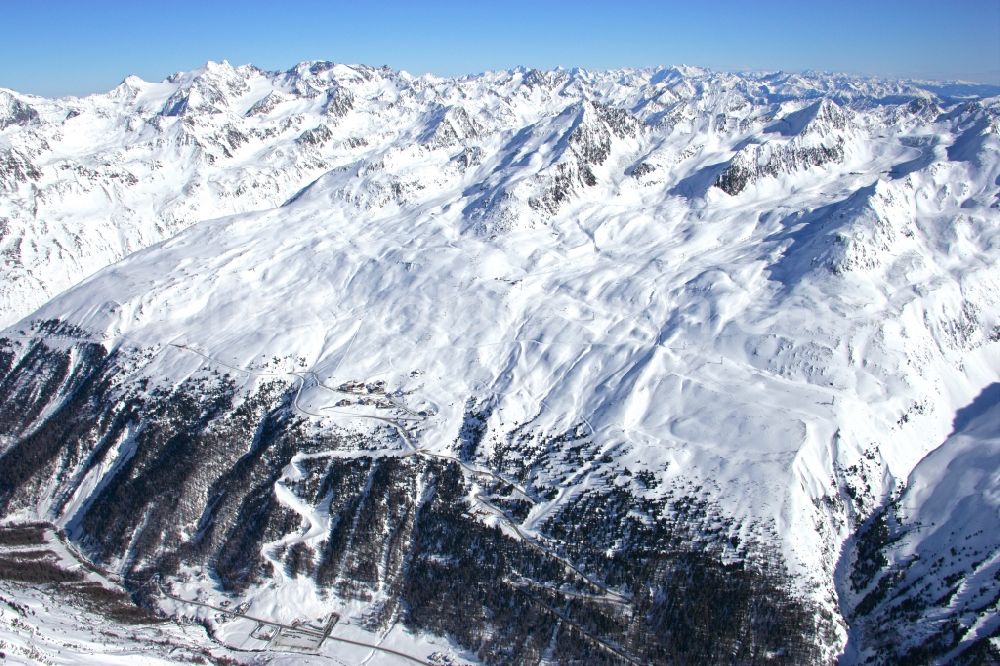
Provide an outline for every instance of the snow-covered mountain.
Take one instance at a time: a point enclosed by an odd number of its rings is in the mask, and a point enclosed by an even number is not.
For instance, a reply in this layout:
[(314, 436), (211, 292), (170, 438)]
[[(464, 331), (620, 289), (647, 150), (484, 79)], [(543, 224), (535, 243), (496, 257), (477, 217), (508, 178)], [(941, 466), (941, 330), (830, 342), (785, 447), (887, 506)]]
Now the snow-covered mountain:
[(154, 84), (130, 77), (110, 94), (55, 101), (0, 91), (0, 169), (4, 316), (12, 325), (0, 350), (0, 504), (9, 520), (48, 520), (146, 604), (200, 619), (230, 646), (261, 647), (251, 624), (178, 601), (186, 597), (282, 622), (316, 621), (334, 612), (367, 633), (411, 631), (472, 661), (797, 662), (997, 659), (1000, 546), (994, 447), (1000, 333), (1000, 99), (949, 97), (949, 86), (814, 74), (727, 74), (687, 67), (603, 72), (517, 70), (450, 79), (313, 61), (280, 73), (213, 63)]
[[(948, 86), (855, 79), (826, 75), (732, 75), (691, 68), (602, 72), (517, 70), (456, 79), (412, 76), (384, 69), (310, 61), (283, 73), (213, 62), (154, 84), (129, 76), (109, 94), (51, 100), (0, 89), (0, 247), (3, 251), (0, 324), (10, 324), (96, 270), (202, 220), (277, 207), (321, 176), (339, 168), (356, 171), (354, 183), (340, 194), (364, 208), (420, 200), (442, 182), (474, 182), (479, 195), (463, 194), (469, 220), (487, 231), (517, 224), (531, 226), (584, 191), (596, 200), (621, 184), (622, 158), (642, 161), (624, 166), (636, 179), (699, 185), (699, 195), (712, 183), (701, 178), (689, 183), (680, 178), (715, 160), (731, 162), (717, 174), (721, 188), (732, 194), (750, 181), (833, 162), (865, 161), (866, 150), (903, 149), (895, 138), (930, 129), (947, 98)], [(413, 171), (419, 164), (435, 173)]]

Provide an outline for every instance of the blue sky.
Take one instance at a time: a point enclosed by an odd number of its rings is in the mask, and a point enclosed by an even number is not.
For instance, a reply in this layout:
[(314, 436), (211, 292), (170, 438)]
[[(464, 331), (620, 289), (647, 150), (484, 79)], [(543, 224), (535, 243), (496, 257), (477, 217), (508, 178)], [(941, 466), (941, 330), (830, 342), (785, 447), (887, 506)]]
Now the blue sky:
[(419, 2), (277, 0), (212, 1), (39, 0), (0, 3), (0, 87), (47, 95), (79, 94), (108, 90), (132, 72), (149, 81), (214, 60), (226, 59), (235, 64), (251, 62), (266, 69), (286, 69), (300, 60), (323, 59), (450, 75), (517, 66), (606, 68), (686, 63), (725, 70), (822, 69), (884, 76), (966, 80), (1000, 84), (1000, 0), (871, 0), (867, 2), (815, 0), (725, 0), (578, 2), (515, 1)]

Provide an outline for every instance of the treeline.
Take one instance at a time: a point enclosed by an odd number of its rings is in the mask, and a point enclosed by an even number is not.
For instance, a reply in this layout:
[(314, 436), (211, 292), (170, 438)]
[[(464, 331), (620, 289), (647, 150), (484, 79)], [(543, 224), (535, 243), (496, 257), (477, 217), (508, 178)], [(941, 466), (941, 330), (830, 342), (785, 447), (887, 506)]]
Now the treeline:
[[(302, 518), (278, 501), (273, 488), (296, 453), (365, 446), (347, 433), (315, 435), (293, 408), (296, 386), (274, 381), (243, 397), (233, 379), (208, 369), (169, 389), (128, 382), (128, 359), (120, 352), (106, 356), (82, 342), (73, 364), (65, 352), (37, 346), (0, 377), (0, 394), (25, 401), (25, 413), (57, 404), (54, 414), (29, 435), (19, 436), (24, 421), (9, 411), (0, 429), (15, 442), (0, 459), (0, 507), (34, 501), (42, 483), (59, 478), (66, 498), (89, 470), (118, 454), (112, 471), (75, 520), (73, 537), (96, 562), (122, 564), (139, 596), (151, 593), (140, 581), (178, 573), (182, 564), (205, 567), (221, 588), (236, 592), (276, 574), (269, 560), (279, 561), (284, 575), (312, 577), (331, 597), (369, 601), (368, 624), (379, 629), (399, 620), (411, 628), (449, 635), (489, 663), (817, 663), (822, 629), (815, 609), (795, 597), (778, 553), (734, 539), (734, 524), (690, 487), (653, 503), (624, 488), (606, 487), (579, 495), (543, 525), (546, 548), (556, 549), (593, 579), (624, 594), (627, 604), (601, 597), (599, 588), (549, 554), (472, 515), (470, 479), (456, 463), (415, 457), (319, 458), (302, 463), (305, 478), (289, 487), (305, 502), (330, 509), (330, 529), (317, 550), (301, 542), (282, 548), (267, 545), (302, 530)], [(535, 469), (549, 459), (576, 470), (600, 450), (581, 426), (550, 442), (525, 431), (495, 447), (490, 464), (543, 498), (555, 489), (542, 487)], [(459, 443), (463, 457), (476, 457), (482, 443), (486, 409), (470, 405)], [(507, 484), (489, 483), (490, 500), (516, 520), (525, 516), (529, 506)], [(656, 478), (644, 475), (637, 483), (653, 485)], [(55, 396), (56, 386), (71, 387)]]

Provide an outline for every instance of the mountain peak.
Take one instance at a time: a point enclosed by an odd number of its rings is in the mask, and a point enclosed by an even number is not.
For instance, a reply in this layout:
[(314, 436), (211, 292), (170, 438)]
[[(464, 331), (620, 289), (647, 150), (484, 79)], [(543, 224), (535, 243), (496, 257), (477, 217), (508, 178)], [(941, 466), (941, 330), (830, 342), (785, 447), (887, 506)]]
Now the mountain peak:
[(796, 136), (810, 133), (820, 135), (828, 134), (833, 131), (846, 129), (850, 121), (850, 113), (828, 97), (823, 97), (817, 101), (813, 102), (798, 110), (787, 114), (764, 130), (769, 133), (776, 133), (786, 136)]
[(205, 64), (193, 71), (203, 74), (209, 74), (219, 76), (230, 76), (237, 70), (225, 58), (220, 61), (207, 60)]
[(0, 90), (0, 130), (12, 125), (26, 125), (38, 120), (39, 115), (36, 109), (30, 105), (22, 101), (14, 94), (6, 90)]

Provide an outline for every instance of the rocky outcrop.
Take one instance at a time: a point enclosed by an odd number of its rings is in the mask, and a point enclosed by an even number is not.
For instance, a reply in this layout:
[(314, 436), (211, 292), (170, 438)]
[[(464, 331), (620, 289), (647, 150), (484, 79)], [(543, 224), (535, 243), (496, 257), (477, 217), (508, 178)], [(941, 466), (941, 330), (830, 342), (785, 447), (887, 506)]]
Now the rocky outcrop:
[(11, 125), (25, 125), (37, 121), (39, 117), (37, 111), (31, 106), (25, 103), (13, 95), (5, 91), (0, 90), (0, 131)]
[(726, 168), (716, 179), (715, 186), (730, 195), (737, 195), (753, 184), (761, 179), (838, 162), (844, 158), (843, 142), (838, 140), (831, 143), (820, 143), (816, 145), (781, 144), (765, 143), (748, 146), (739, 151)]
[(355, 101), (353, 95), (347, 90), (338, 86), (329, 90), (326, 95), (326, 100), (322, 109), (324, 114), (335, 121), (344, 117), (354, 108)]
[(625, 110), (586, 101), (570, 108), (562, 114), (571, 118), (571, 129), (563, 138), (566, 148), (560, 157), (548, 170), (541, 173), (542, 191), (528, 200), (528, 204), (531, 208), (549, 215), (555, 214), (563, 205), (571, 200), (581, 189), (593, 187), (599, 183), (593, 168), (604, 165), (611, 156), (614, 141), (636, 137), (642, 123)]
[(431, 115), (431, 119), (419, 138), (420, 142), (432, 148), (446, 147), (458, 144), (474, 139), (479, 136), (481, 129), (479, 125), (462, 106), (452, 106), (435, 110)]
[(333, 135), (328, 126), (321, 124), (314, 128), (302, 132), (295, 142), (301, 145), (318, 146), (322, 146), (332, 139)]
[(244, 72), (239, 71), (223, 60), (222, 64), (211, 62), (192, 76), (184, 77), (176, 75), (167, 81), (181, 83), (180, 87), (167, 99), (162, 108), (162, 115), (170, 117), (181, 117), (193, 115), (222, 113), (228, 109), (233, 98), (244, 94), (250, 91)]
[(279, 93), (272, 91), (253, 104), (247, 111), (245, 115), (251, 117), (270, 113), (279, 105), (288, 100), (285, 96)]
[(15, 190), (21, 185), (41, 179), (41, 173), (24, 154), (13, 148), (0, 151), (0, 189), (10, 191)]

